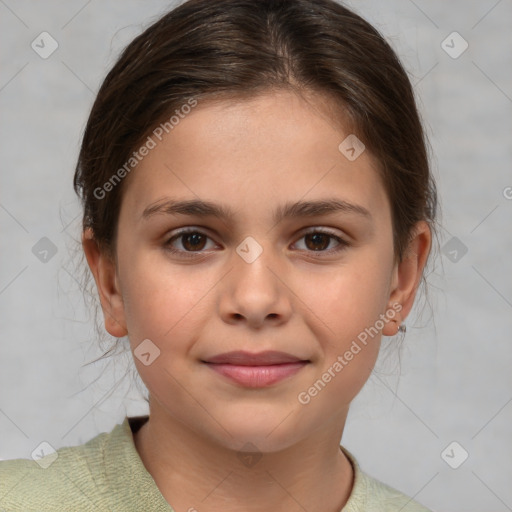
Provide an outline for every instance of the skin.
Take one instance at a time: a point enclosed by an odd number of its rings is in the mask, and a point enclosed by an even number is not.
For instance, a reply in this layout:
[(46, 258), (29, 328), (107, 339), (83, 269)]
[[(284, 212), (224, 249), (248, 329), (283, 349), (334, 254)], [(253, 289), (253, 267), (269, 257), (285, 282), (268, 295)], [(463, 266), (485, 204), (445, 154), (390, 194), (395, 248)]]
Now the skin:
[[(339, 511), (347, 501), (353, 485), (353, 468), (339, 447), (350, 403), (371, 374), (379, 351), (381, 335), (392, 336), (411, 309), (432, 242), (427, 222), (418, 222), (406, 256), (400, 264), (394, 259), (390, 205), (372, 155), (367, 150), (351, 162), (337, 148), (350, 131), (332, 121), (321, 99), (308, 101), (286, 90), (264, 94), (250, 100), (200, 103), (144, 158), (126, 180), (119, 220), (116, 262), (99, 250), (89, 230), (83, 233), (83, 247), (98, 288), (108, 333), (118, 338), (128, 335), (132, 352), (146, 338), (160, 349), (160, 355), (147, 367), (134, 355), (135, 365), (150, 394), (150, 419), (133, 438), (141, 459), (167, 501), (179, 512), (192, 508), (202, 511)], [(232, 350), (260, 351), (277, 349), (311, 361), (298, 373), (267, 388), (247, 389), (210, 370), (201, 360)], [(403, 309), (305, 406), (297, 400), (299, 392), (308, 390), (364, 330), (395, 304)], [(237, 213), (232, 220), (160, 214), (141, 221), (143, 209), (168, 197), (207, 200), (230, 207)], [(271, 212), (287, 201), (326, 199), (333, 197), (366, 207), (372, 219), (342, 211), (312, 218), (288, 218), (274, 224)], [(248, 235), (254, 238), (264, 251), (254, 262), (248, 264), (235, 250)], [(177, 237), (171, 245), (182, 253), (195, 251), (196, 257), (186, 258), (170, 252), (166, 244), (179, 228), (194, 227), (209, 238)], [(303, 232), (328, 229), (351, 244), (336, 253), (337, 240), (326, 237), (313, 241)], [(263, 457), (250, 468), (236, 455), (250, 441)]]

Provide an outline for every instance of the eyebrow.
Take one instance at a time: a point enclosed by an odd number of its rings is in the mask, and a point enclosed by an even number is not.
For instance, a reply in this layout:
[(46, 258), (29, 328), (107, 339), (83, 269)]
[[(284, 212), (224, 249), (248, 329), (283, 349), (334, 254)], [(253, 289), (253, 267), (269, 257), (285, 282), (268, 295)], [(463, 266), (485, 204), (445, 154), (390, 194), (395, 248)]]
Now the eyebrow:
[[(274, 211), (273, 218), (275, 224), (286, 218), (303, 217), (312, 217), (330, 214), (338, 212), (357, 214), (369, 220), (372, 220), (372, 215), (365, 207), (335, 198), (311, 201), (290, 202), (280, 206)], [(182, 215), (187, 215), (201, 217), (213, 217), (221, 219), (225, 221), (232, 221), (236, 218), (236, 213), (228, 207), (222, 205), (207, 201), (195, 199), (191, 200), (179, 200), (166, 198), (165, 202), (149, 205), (143, 212), (141, 216), (141, 220), (147, 220), (157, 214)]]

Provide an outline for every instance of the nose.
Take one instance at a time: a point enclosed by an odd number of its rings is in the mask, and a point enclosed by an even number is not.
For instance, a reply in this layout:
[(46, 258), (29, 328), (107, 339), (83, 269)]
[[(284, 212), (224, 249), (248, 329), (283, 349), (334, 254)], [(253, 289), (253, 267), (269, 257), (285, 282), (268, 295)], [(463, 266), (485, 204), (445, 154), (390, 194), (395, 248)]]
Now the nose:
[(240, 244), (230, 263), (232, 269), (226, 276), (223, 283), (220, 304), (220, 313), (223, 320), (229, 324), (244, 323), (253, 328), (261, 328), (268, 322), (275, 326), (288, 321), (292, 312), (291, 296), (293, 294), (286, 282), (286, 273), (277, 255), (269, 248), (259, 249), (255, 252), (255, 245), (249, 240), (246, 245)]

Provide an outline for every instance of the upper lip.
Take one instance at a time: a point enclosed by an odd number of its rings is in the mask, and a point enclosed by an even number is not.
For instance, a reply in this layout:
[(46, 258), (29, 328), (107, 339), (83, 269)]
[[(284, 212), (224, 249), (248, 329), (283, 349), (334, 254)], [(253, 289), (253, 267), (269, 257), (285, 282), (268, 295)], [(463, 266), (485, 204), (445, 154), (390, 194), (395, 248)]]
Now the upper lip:
[(224, 364), (251, 366), (258, 366), (308, 361), (287, 353), (276, 351), (267, 351), (256, 353), (252, 353), (244, 351), (233, 351), (214, 356), (203, 361), (207, 363)]

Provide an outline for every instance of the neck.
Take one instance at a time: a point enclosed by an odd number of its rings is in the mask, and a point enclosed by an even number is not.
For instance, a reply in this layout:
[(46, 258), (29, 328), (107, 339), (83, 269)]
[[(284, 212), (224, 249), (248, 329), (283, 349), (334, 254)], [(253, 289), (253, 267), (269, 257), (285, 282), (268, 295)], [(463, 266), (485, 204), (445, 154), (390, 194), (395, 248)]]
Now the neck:
[(353, 485), (353, 468), (339, 445), (344, 425), (345, 414), (340, 429), (340, 418), (319, 429), (309, 438), (280, 451), (269, 453), (247, 453), (243, 454), (197, 434), (185, 425), (162, 413), (156, 408), (152, 408), (150, 418), (134, 436), (135, 445), (143, 463), (166, 500), (176, 510), (209, 512), (218, 511), (229, 512), (242, 509), (248, 512), (267, 510), (279, 511), (340, 512), (348, 499)]

